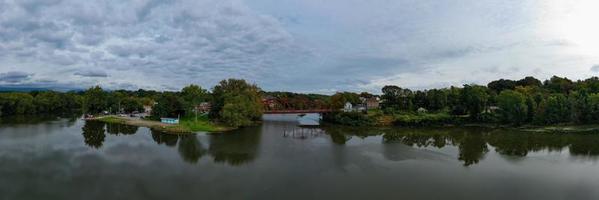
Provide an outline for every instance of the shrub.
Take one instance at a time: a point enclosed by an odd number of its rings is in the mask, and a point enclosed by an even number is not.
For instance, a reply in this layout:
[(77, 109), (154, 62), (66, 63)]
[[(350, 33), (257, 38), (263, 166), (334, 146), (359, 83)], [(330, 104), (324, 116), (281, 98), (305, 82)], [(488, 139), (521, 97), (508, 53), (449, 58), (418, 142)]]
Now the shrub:
[(364, 114), (359, 112), (338, 112), (334, 113), (331, 113), (324, 115), (323, 120), (327, 122), (337, 124), (351, 126), (370, 126), (374, 125), (375, 120)]

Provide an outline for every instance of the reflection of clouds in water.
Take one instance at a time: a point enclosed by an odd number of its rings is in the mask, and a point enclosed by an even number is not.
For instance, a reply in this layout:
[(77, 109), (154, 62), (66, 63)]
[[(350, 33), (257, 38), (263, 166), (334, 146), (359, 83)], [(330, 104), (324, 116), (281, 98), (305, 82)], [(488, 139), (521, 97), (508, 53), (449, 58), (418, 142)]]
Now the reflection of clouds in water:
[(318, 125), (320, 124), (321, 116), (320, 114), (312, 113), (308, 114), (265, 114), (262, 119), (265, 121), (272, 122), (294, 122), (299, 124), (300, 125), (305, 125), (309, 126)]
[[(161, 133), (152, 133), (149, 129), (141, 128), (134, 134), (109, 134), (107, 128), (116, 133), (124, 129), (104, 127), (105, 138), (101, 148), (95, 149), (85, 145), (82, 130), (83, 124), (34, 137), (0, 140), (0, 199), (43, 199), (49, 196), (61, 199), (75, 198), (92, 199), (136, 199), (143, 197), (162, 199), (188, 199), (202, 197), (209, 199), (223, 199), (223, 194), (230, 194), (232, 199), (284, 199), (291, 196), (303, 199), (313, 198), (311, 191), (316, 191), (325, 185), (327, 192), (319, 195), (325, 199), (360, 199), (393, 197), (411, 199), (424, 196), (429, 188), (440, 188), (435, 193), (440, 196), (425, 196), (435, 199), (460, 192), (478, 191), (477, 199), (500, 199), (505, 192), (501, 191), (495, 196), (486, 196), (498, 187), (510, 191), (534, 190), (544, 192), (547, 188), (570, 191), (574, 188), (582, 188), (580, 192), (589, 192), (596, 187), (596, 162), (571, 162), (574, 154), (593, 158), (597, 135), (562, 135), (489, 132), (482, 130), (467, 131), (453, 128), (435, 129), (352, 129), (320, 127), (328, 132), (315, 138), (300, 140), (284, 138), (281, 133), (290, 128), (297, 128), (297, 124), (281, 122), (266, 122), (260, 127), (251, 127), (224, 134), (203, 134), (172, 137)], [(465, 161), (458, 160), (459, 154), (477, 159), (482, 153), (486, 158), (470, 168), (461, 167)], [(510, 153), (523, 159), (517, 165), (499, 156)], [(562, 154), (548, 155), (548, 149), (563, 150)], [(505, 187), (505, 179), (520, 181)], [(571, 182), (579, 182), (584, 184), (572, 186)], [(230, 188), (236, 188), (236, 193), (230, 193)], [(482, 145), (489, 145), (487, 153)], [(451, 195), (448, 199), (460, 199)], [(552, 195), (559, 192), (548, 190)], [(244, 194), (257, 194), (248, 197)]]
[(449, 155), (437, 152), (424, 149), (419, 149), (409, 146), (401, 144), (383, 144), (383, 150), (382, 154), (385, 159), (392, 161), (418, 160), (435, 160), (439, 161), (444, 160), (448, 160), (450, 159)]
[(5, 137), (10, 139), (21, 138), (36, 137), (41, 135), (45, 135), (58, 132), (63, 129), (71, 127), (75, 125), (77, 121), (76, 118), (71, 118), (67, 119), (63, 118), (58, 118), (55, 116), (43, 116), (39, 117), (35, 116), (16, 116), (12, 117), (4, 117), (0, 118), (0, 139)]
[(301, 126), (302, 125), (313, 126), (318, 125), (320, 124), (321, 116), (320, 114), (307, 114), (303, 116), (300, 116), (298, 119), (298, 120)]

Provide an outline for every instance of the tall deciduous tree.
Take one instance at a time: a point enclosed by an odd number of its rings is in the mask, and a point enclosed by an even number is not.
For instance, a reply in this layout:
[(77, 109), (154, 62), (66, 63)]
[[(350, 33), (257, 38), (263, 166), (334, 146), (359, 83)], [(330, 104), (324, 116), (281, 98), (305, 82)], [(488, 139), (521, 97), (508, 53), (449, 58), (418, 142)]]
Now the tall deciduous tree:
[(472, 119), (476, 120), (480, 120), (482, 111), (484, 111), (487, 106), (488, 98), (489, 100), (489, 95), (486, 87), (475, 85), (465, 85), (462, 91), (462, 101), (464, 104), (468, 113)]
[(389, 85), (382, 88), (383, 95), (381, 97), (383, 101), (382, 108), (387, 111), (408, 111), (413, 110), (413, 103), (414, 95), (412, 91), (408, 89), (403, 89), (397, 86)]
[(535, 116), (535, 122), (542, 124), (554, 124), (558, 123), (567, 122), (570, 118), (570, 105), (566, 96), (562, 94), (552, 94), (541, 102)]
[(260, 120), (262, 113), (262, 106), (260, 93), (260, 89), (254, 84), (248, 84), (245, 80), (237, 79), (222, 80), (218, 85), (214, 87), (213, 92), (212, 109), (210, 113), (211, 118), (222, 122), (233, 127), (248, 126), (254, 124), (254, 122)]
[(95, 114), (100, 113), (105, 110), (108, 106), (107, 98), (108, 94), (99, 86), (94, 86), (96, 87), (89, 88), (84, 94), (84, 111), (88, 113)]
[(518, 92), (510, 90), (503, 90), (497, 98), (498, 107), (500, 108), (501, 119), (505, 122), (511, 123), (518, 124), (524, 123), (526, 121), (528, 112), (528, 108), (526, 104), (526, 100), (525, 96)]
[(178, 96), (173, 93), (166, 92), (164, 93), (158, 97), (157, 101), (152, 110), (152, 115), (154, 118), (167, 117), (177, 117), (184, 116), (185, 114), (185, 110), (183, 100)]
[(200, 86), (192, 84), (183, 88), (181, 92), (181, 96), (184, 102), (186, 111), (189, 113), (191, 113), (197, 105), (208, 100), (207, 92), (206, 90), (201, 88)]
[(360, 97), (358, 94), (349, 92), (339, 92), (332, 96), (331, 97), (331, 108), (336, 109), (342, 109), (347, 102), (354, 104), (356, 104), (360, 103)]

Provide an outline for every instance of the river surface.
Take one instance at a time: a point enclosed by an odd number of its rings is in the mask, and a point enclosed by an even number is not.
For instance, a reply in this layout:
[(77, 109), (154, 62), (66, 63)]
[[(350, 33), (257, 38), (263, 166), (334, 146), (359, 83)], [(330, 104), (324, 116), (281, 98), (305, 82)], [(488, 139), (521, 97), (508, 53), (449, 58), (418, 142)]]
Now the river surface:
[(283, 199), (530, 199), (599, 199), (599, 134), (538, 134), (477, 128), (410, 128), (362, 129), (335, 127), (301, 127), (291, 117), (279, 121), (275, 115), (258, 127), (247, 128), (224, 134), (201, 134), (177, 136), (154, 132), (146, 128), (82, 121), (78, 119), (50, 118), (43, 119), (27, 118), (1, 119), (0, 124), (0, 199), (14, 200), (27, 199)]

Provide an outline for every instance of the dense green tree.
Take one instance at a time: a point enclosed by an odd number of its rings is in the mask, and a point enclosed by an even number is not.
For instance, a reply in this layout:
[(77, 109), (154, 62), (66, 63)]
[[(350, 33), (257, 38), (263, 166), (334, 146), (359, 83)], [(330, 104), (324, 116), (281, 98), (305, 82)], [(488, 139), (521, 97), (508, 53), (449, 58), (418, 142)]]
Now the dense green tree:
[(334, 109), (342, 109), (347, 102), (354, 104), (356, 104), (361, 103), (359, 94), (348, 92), (339, 92), (331, 96), (330, 104), (331, 103), (330, 107)]
[(462, 88), (460, 88), (452, 86), (448, 89), (446, 89), (447, 97), (447, 105), (450, 109), (450, 113), (453, 115), (463, 115), (467, 114), (466, 106), (465, 106), (463, 101), (462, 100)]
[(108, 108), (108, 99), (107, 101), (108, 94), (99, 86), (95, 86), (85, 91), (84, 96), (84, 111), (88, 113), (95, 114), (100, 113)]
[(553, 124), (567, 122), (570, 118), (570, 105), (568, 99), (565, 95), (561, 94), (552, 94), (541, 102), (535, 116), (535, 122), (542, 124)]
[(477, 120), (481, 120), (481, 113), (486, 109), (489, 96), (488, 92), (486, 87), (475, 85), (465, 85), (462, 92), (462, 100), (468, 113), (472, 119)]
[(254, 84), (248, 84), (245, 80), (235, 79), (228, 79), (220, 82), (213, 90), (212, 109), (210, 113), (211, 118), (222, 122), (233, 127), (248, 126), (253, 124), (262, 118), (262, 106), (260, 93), (260, 89)]
[(427, 91), (415, 91), (414, 94), (413, 105), (416, 109), (421, 108), (429, 108), (428, 103), (427, 95)]
[(141, 100), (135, 97), (129, 96), (131, 97), (126, 97), (121, 100), (121, 109), (126, 113), (131, 113), (136, 111), (138, 112), (142, 112), (144, 109)]
[(195, 111), (195, 107), (201, 103), (204, 102), (208, 101), (208, 95), (206, 90), (201, 88), (200, 86), (192, 84), (183, 88), (181, 92), (181, 96), (184, 102), (185, 108), (188, 113), (191, 113)]
[(526, 104), (526, 100), (525, 96), (518, 92), (511, 90), (505, 90), (501, 92), (497, 98), (497, 104), (500, 109), (500, 114), (502, 121), (510, 123), (519, 124), (524, 123), (527, 119), (528, 111), (527, 113), (528, 108)]
[(568, 97), (571, 110), (570, 111), (571, 121), (577, 123), (585, 123), (591, 121), (592, 116), (591, 115), (591, 107), (589, 103), (589, 96), (586, 90), (582, 90), (578, 91), (572, 91)]
[(569, 79), (555, 76), (554, 76), (544, 82), (544, 87), (553, 93), (558, 93), (567, 94), (575, 87), (574, 83), (570, 80)]
[(169, 117), (174, 118), (180, 117), (185, 115), (184, 103), (182, 99), (174, 93), (165, 92), (159, 95), (155, 105), (153, 106), (152, 113), (153, 118)]
[(489, 83), (488, 83), (487, 87), (497, 93), (499, 93), (504, 90), (513, 90), (516, 86), (516, 81), (504, 79), (500, 79), (500, 80), (493, 81)]
[(516, 84), (518, 86), (528, 87), (526, 86), (534, 87), (540, 87), (542, 86), (542, 82), (539, 80), (531, 76), (528, 76), (522, 79), (517, 81)]
[(220, 117), (219, 119), (228, 125), (233, 127), (250, 126), (256, 122), (261, 114), (261, 106), (254, 101), (248, 101), (247, 97), (236, 95), (225, 99), (225, 102), (221, 112), (220, 113)]
[(586, 79), (583, 81), (578, 81), (575, 88), (577, 89), (575, 90), (586, 90), (590, 93), (599, 93), (599, 78), (597, 77), (593, 77)]
[(66, 109), (64, 105), (63, 104), (63, 99), (62, 99), (60, 94), (56, 92), (48, 91), (50, 92), (44, 92), (40, 93), (35, 96), (34, 103), (38, 113), (50, 113), (61, 112)]
[(432, 89), (427, 92), (426, 96), (427, 104), (426, 102), (427, 108), (427, 109), (431, 110), (436, 111), (443, 109), (447, 106), (447, 95), (445, 91), (444, 90)]
[(591, 121), (596, 122), (594, 123), (599, 122), (599, 93), (597, 93), (589, 95), (588, 100), (587, 99), (589, 107), (588, 108), (590, 113), (591, 119)]
[(107, 92), (106, 95), (106, 99), (107, 107), (105, 110), (109, 111), (112, 113), (122, 113), (124, 110), (122, 103), (126, 96), (125, 92), (119, 91), (116, 91), (112, 92)]
[(36, 108), (34, 103), (34, 99), (32, 95), (25, 93), (7, 93), (3, 94), (0, 94), (0, 105), (2, 108), (2, 113), (5, 115), (17, 115), (32, 114), (36, 113)]
[(534, 118), (534, 116), (536, 112), (538, 104), (535, 102), (534, 98), (530, 96), (526, 96), (526, 103), (527, 111), (526, 118), (526, 122), (532, 122)]
[(381, 98), (383, 102), (382, 107), (386, 112), (391, 111), (408, 111), (413, 110), (413, 101), (414, 95), (412, 91), (408, 89), (404, 89), (393, 85), (383, 86), (382, 90), (383, 94)]

